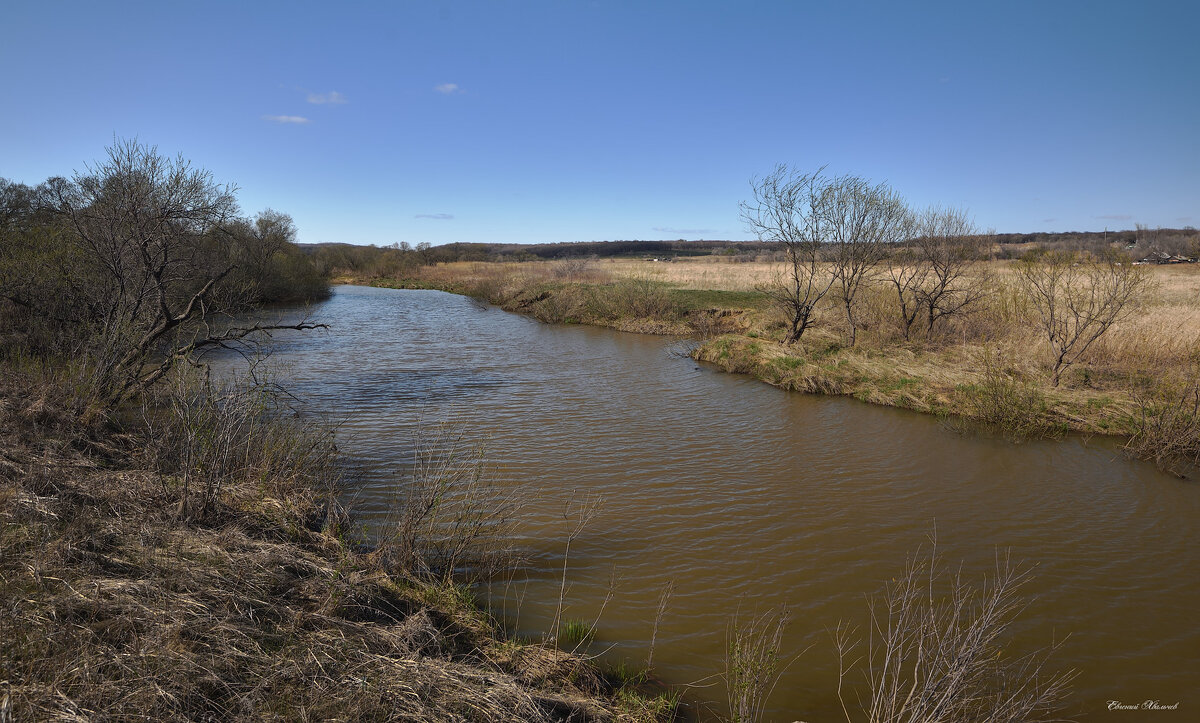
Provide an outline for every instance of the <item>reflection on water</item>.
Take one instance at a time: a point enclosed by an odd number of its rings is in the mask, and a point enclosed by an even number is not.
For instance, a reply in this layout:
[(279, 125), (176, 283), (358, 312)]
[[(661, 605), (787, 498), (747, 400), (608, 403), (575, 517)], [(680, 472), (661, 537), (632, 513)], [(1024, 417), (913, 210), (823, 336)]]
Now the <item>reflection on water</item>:
[[(836, 663), (828, 631), (842, 620), (862, 624), (866, 609), (863, 597), (895, 574), (936, 525), (939, 551), (974, 578), (992, 569), (998, 549), (1037, 567), (1017, 638), (1030, 646), (1071, 635), (1057, 661), (1080, 670), (1073, 698), (1081, 720), (1105, 720), (1109, 699), (1200, 705), (1188, 695), (1197, 688), (1197, 522), (1200, 488), (1119, 456), (1109, 444), (1076, 440), (1012, 445), (1000, 440), (958, 435), (929, 417), (837, 399), (787, 393), (752, 380), (713, 371), (672, 353), (669, 339), (578, 327), (547, 326), (441, 292), (340, 287), (315, 313), (331, 330), (282, 337), (274, 358), (287, 364), (289, 389), (340, 423), (341, 447), (367, 467), (355, 503), (367, 518), (380, 514), (409, 456), (411, 435), (423, 418), (465, 418), (506, 480), (535, 492), (522, 522), (522, 543), (535, 560), (527, 582), (508, 592), (525, 634), (540, 635), (554, 615), (563, 542), (572, 522), (563, 518), (564, 504), (585, 494), (603, 496), (603, 509), (571, 547), (567, 618), (589, 620), (598, 613), (615, 568), (617, 593), (600, 619), (596, 645), (634, 664), (644, 660), (660, 592), (671, 581), (676, 589), (658, 633), (654, 668), (670, 683), (710, 680), (723, 667), (725, 628), (733, 611), (787, 604), (794, 612), (788, 647), (808, 651), (790, 668), (772, 701), (770, 718), (822, 720), (841, 716), (834, 694)], [(693, 693), (698, 700), (721, 700), (724, 693), (714, 686)]]

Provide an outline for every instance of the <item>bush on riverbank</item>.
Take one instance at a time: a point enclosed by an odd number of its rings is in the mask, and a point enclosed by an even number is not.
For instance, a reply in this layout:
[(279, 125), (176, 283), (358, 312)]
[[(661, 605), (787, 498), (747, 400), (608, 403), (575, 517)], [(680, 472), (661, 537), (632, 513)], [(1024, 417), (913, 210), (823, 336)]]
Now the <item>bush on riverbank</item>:
[(250, 338), (254, 330), (213, 329), (213, 316), (243, 312), (267, 303), (319, 299), (328, 295), (328, 284), (295, 245), (295, 228), (289, 216), (268, 210), (251, 219), (241, 219), (232, 186), (216, 183), (209, 174), (180, 157), (171, 158), (135, 141), (119, 141), (109, 148), (105, 159), (69, 179), (56, 177), (35, 188), (0, 181), (0, 335), (8, 352), (62, 357), (89, 368), (97, 387), (119, 400), (163, 377), (177, 362), (206, 347), (237, 344)]
[(1181, 475), (1200, 468), (1200, 349), (1194, 354), (1191, 366), (1182, 372), (1145, 374), (1141, 379), (1141, 385), (1138, 391), (1138, 411), (1134, 421), (1135, 431), (1126, 446), (1127, 450), (1140, 458), (1153, 460), (1162, 468)]

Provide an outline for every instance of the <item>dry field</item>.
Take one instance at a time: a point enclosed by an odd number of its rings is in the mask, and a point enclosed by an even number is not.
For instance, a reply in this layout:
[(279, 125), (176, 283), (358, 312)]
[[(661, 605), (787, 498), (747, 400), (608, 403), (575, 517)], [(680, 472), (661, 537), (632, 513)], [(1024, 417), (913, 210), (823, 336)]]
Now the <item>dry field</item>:
[[(769, 283), (783, 272), (783, 264), (767, 262), (731, 262), (714, 256), (670, 261), (642, 259), (598, 259), (576, 268), (562, 269), (563, 262), (484, 263), (466, 262), (439, 265), (423, 271), (422, 278), (445, 284), (499, 276), (528, 283), (558, 279), (589, 283), (626, 279), (657, 281), (678, 289), (751, 292)], [(1200, 348), (1200, 264), (1145, 267), (1153, 282), (1149, 295), (1090, 350), (1086, 361), (1102, 365), (1135, 363), (1139, 366), (1180, 363)], [(983, 315), (1003, 317), (1008, 329), (992, 329), (988, 337), (997, 344), (1006, 338), (1019, 343), (1031, 357), (1038, 351), (1027, 344), (1038, 340), (1037, 331), (1022, 323), (1025, 309), (1004, 308), (1021, 305), (1012, 290), (1012, 261), (993, 261), (977, 266), (976, 275), (979, 284), (989, 277), (996, 283), (996, 292), (979, 312)], [(888, 287), (882, 284), (864, 298), (869, 316), (883, 322), (889, 313)], [(829, 323), (837, 324), (836, 314), (830, 313)]]
[[(1153, 360), (1164, 362), (1181, 360), (1200, 348), (1200, 264), (1145, 267), (1154, 282), (1151, 292), (1128, 317), (1119, 322), (1092, 350), (1089, 359), (1098, 362), (1137, 358), (1147, 363)], [(766, 262), (730, 262), (714, 257), (665, 262), (639, 259), (606, 259), (593, 262), (593, 266), (600, 274), (614, 278), (642, 278), (655, 280), (685, 289), (752, 291), (780, 276), (784, 270), (783, 264)], [(1012, 261), (992, 261), (977, 267), (977, 275), (991, 274), (998, 283), (998, 293), (1003, 295), (1011, 283)]]

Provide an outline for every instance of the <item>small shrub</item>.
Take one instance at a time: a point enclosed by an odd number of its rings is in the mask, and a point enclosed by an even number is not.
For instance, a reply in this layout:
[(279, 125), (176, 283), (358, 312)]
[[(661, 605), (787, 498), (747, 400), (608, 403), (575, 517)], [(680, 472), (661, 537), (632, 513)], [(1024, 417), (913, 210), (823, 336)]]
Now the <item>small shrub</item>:
[(756, 616), (743, 623), (736, 614), (727, 631), (725, 679), (731, 720), (735, 723), (750, 723), (761, 720), (768, 700), (786, 667), (783, 656), (783, 636), (790, 620), (789, 611), (782, 609)]
[(190, 370), (178, 369), (154, 396), (142, 398), (140, 425), (144, 425), (149, 462), (162, 479), (165, 488), (171, 479), (179, 488), (179, 513), (184, 516), (209, 510), (225, 490), (270, 484), (275, 487), (297, 486), (331, 492), (340, 486), (342, 479), (331, 429), (323, 424), (285, 412), (287, 398), (263, 370), (217, 385)]
[(1047, 661), (1062, 643), (1057, 641), (1027, 654), (1014, 653), (1011, 641), (1014, 623), (1025, 605), (1020, 593), (1031, 577), (1028, 570), (998, 555), (994, 573), (975, 585), (960, 573), (946, 572), (934, 546), (927, 556), (919, 553), (910, 560), (903, 574), (888, 583), (881, 594), (871, 600), (866, 645), (855, 639), (855, 631), (843, 625), (834, 634), (839, 664), (838, 696), (847, 721), (853, 720), (843, 686), (860, 671), (867, 681), (867, 689), (860, 698), (862, 720), (872, 723), (989, 721), (995, 723), (1024, 723), (1061, 721), (1060, 713), (1075, 672), (1050, 672)]
[(1180, 475), (1189, 470), (1200, 468), (1200, 361), (1193, 361), (1191, 369), (1179, 378), (1143, 382), (1143, 388), (1136, 396), (1139, 411), (1135, 420), (1136, 431), (1123, 448), (1130, 454), (1138, 458), (1152, 461), (1162, 469)]
[(549, 290), (543, 294), (539, 294), (540, 298), (529, 307), (530, 313), (538, 320), (551, 323), (571, 323), (572, 318), (578, 320), (586, 305), (586, 297), (580, 288), (576, 286), (566, 286)]
[(479, 300), (498, 305), (502, 305), (509, 297), (509, 279), (504, 273), (488, 273), (483, 275), (472, 278), (465, 282), (463, 290), (465, 294)]
[(1021, 378), (1016, 374), (1003, 368), (999, 360), (989, 353), (985, 359), (985, 367), (983, 377), (979, 383), (959, 387), (959, 392), (966, 395), (967, 417), (1013, 440), (1018, 440), (1049, 435), (1054, 430), (1046, 417), (1048, 406), (1046, 396), (1035, 383)]
[(397, 490), (386, 522), (378, 533), (375, 555), (388, 569), (420, 579), (442, 581), (486, 579), (518, 563), (513, 545), (513, 519), (519, 506), (518, 490), (503, 488), (485, 461), (483, 446), (467, 443), (462, 425), (444, 423), (419, 430), (414, 439), (415, 461), (411, 474)]
[(598, 316), (606, 318), (639, 318), (661, 320), (671, 320), (681, 317), (682, 310), (672, 297), (665, 284), (645, 278), (627, 278), (601, 290), (596, 301)]
[(561, 260), (553, 264), (551, 268), (551, 275), (557, 279), (578, 281), (586, 278), (592, 270), (592, 259), (588, 257), (574, 257)]

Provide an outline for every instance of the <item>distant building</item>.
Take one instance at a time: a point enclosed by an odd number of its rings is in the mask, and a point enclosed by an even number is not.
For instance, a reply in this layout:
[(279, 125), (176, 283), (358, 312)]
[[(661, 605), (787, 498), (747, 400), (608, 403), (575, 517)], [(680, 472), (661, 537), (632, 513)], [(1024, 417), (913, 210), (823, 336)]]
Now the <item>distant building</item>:
[(1145, 264), (1164, 265), (1173, 264), (1196, 263), (1198, 259), (1178, 255), (1174, 255), (1164, 252), (1155, 250), (1150, 252), (1148, 255), (1134, 262), (1136, 264)]

